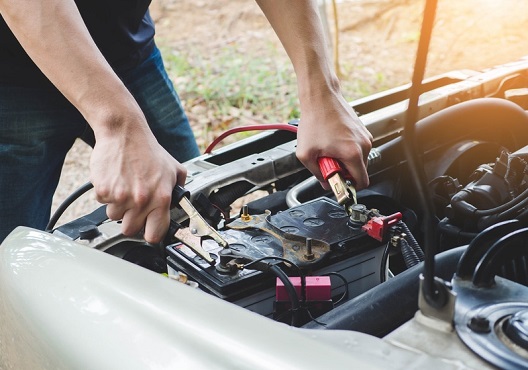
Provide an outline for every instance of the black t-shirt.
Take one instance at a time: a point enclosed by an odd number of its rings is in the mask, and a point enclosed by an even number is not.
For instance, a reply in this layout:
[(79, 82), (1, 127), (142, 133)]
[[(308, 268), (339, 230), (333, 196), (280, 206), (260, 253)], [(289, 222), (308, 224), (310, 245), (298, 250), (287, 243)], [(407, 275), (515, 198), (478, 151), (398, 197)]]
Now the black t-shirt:
[[(152, 0), (75, 0), (81, 15), (94, 41), (112, 67), (119, 70), (126, 70), (135, 66), (149, 55), (153, 48), (154, 25), (147, 8)], [(21, 86), (37, 86), (50, 83), (30, 59), (0, 16), (0, 85)]]

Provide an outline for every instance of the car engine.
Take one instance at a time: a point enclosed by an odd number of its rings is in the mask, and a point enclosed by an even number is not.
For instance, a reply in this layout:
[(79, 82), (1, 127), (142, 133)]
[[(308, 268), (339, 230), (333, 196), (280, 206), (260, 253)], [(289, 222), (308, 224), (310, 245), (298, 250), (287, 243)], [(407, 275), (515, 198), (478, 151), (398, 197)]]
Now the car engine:
[[(353, 330), (381, 337), (397, 336), (402, 324), (411, 320), (419, 308), (426, 316), (439, 317), (429, 311), (419, 291), (419, 279), (424, 263), (424, 215), (403, 146), (402, 127), (410, 86), (404, 86), (351, 103), (375, 138), (375, 147), (369, 157), (370, 187), (357, 193), (357, 202), (349, 215), (330, 192), (325, 191), (295, 157), (295, 132), (278, 130), (262, 133), (213, 151), (185, 163), (189, 174), (185, 188), (190, 192), (189, 199), (201, 217), (228, 242), (224, 247), (211, 238), (202, 238), (198, 242), (210, 261), (187, 240), (197, 231), (189, 227), (188, 215), (177, 206), (170, 215), (176, 227), (159, 246), (146, 243), (140, 235), (130, 239), (119, 233), (119, 222), (107, 220), (104, 208), (54, 229), (54, 234), (105, 252), (194, 287), (218, 298), (290, 325), (318, 330), (336, 329)], [(523, 368), (528, 362), (528, 252), (526, 240), (528, 213), (528, 122), (526, 93), (528, 61), (521, 61), (479, 73), (458, 71), (425, 81), (416, 127), (416, 141), (434, 207), (435, 271), (449, 290), (440, 319), (452, 325), (469, 350), (495, 366), (507, 368)], [(188, 229), (187, 237), (174, 232)]]

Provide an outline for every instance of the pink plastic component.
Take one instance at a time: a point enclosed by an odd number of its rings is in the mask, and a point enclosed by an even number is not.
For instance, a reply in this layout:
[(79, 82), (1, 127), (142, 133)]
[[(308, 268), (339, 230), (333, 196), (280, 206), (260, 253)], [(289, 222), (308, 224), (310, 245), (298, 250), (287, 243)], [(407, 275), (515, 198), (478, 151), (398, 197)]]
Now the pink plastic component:
[[(331, 282), (329, 276), (306, 276), (306, 301), (323, 301), (331, 299)], [(289, 301), (290, 299), (282, 281), (277, 278), (276, 285), (276, 301)], [(294, 286), (299, 297), (301, 297), (301, 282), (300, 277), (289, 277), (290, 280)]]

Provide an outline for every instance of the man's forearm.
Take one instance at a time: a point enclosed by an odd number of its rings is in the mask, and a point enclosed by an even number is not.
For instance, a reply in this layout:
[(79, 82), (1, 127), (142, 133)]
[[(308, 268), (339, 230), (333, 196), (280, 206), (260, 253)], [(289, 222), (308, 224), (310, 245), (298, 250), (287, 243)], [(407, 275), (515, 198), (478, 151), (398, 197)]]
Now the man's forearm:
[(148, 242), (157, 243), (165, 237), (169, 224), (169, 211), (172, 189), (176, 183), (183, 185), (186, 175), (186, 169), (160, 146), (150, 129), (141, 108), (107, 62), (92, 39), (73, 0), (0, 0), (0, 12), (22, 46), (40, 69), (59, 90), (81, 113), (95, 132), (96, 142), (90, 161), (90, 179), (94, 185), (97, 200), (107, 205), (107, 214), (110, 219), (120, 219), (123, 234), (132, 236), (144, 229), (144, 237)]
[(259, 4), (281, 41), (293, 64), (297, 78), (301, 113), (296, 154), (300, 161), (326, 186), (317, 162), (319, 157), (330, 157), (339, 160), (354, 179), (359, 189), (366, 187), (369, 181), (366, 169), (367, 156), (371, 146), (372, 137), (343, 96), (341, 92), (340, 85), (327, 52), (322, 25), (318, 13), (317, 2), (313, 0), (256, 0)]
[(322, 26), (318, 14), (317, 1), (307, 0), (256, 0), (281, 41), (294, 67), (298, 81), (301, 104), (313, 94), (319, 94), (326, 89), (334, 91), (339, 88), (336, 75), (333, 70), (326, 48)]
[(84, 116), (97, 134), (113, 128), (108, 126), (108, 122), (117, 122), (116, 111), (140, 112), (132, 97), (108, 64), (92, 39), (73, 0), (0, 0), (0, 12), (8, 25), (28, 54), (41, 70), (61, 92)]

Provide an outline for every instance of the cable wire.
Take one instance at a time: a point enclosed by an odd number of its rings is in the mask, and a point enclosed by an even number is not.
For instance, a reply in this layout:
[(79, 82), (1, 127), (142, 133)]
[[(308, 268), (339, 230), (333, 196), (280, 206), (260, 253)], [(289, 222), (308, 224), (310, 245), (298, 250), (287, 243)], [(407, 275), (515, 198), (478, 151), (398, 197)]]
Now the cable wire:
[(382, 255), (381, 261), (380, 272), (380, 282), (382, 283), (386, 281), (387, 279), (387, 274), (389, 269), (388, 265), (389, 257), (390, 242), (387, 242)]
[(411, 86), (407, 113), (403, 135), (404, 148), (408, 162), (409, 168), (416, 187), (421, 206), (424, 212), (424, 223), (425, 249), (426, 249), (423, 273), (424, 277), (423, 291), (426, 301), (432, 306), (437, 307), (441, 307), (445, 304), (445, 300), (436, 287), (435, 278), (435, 268), (434, 257), (436, 240), (434, 230), (435, 226), (433, 222), (434, 208), (425, 179), (423, 164), (416, 148), (415, 124), (418, 118), (419, 98), (422, 92), (422, 84), (424, 77), (428, 53), (437, 6), (437, 0), (426, 0), (423, 18)]
[(230, 129), (224, 132), (213, 141), (206, 149), (204, 153), (207, 154), (211, 153), (216, 146), (220, 142), (227, 137), (236, 133), (242, 132), (255, 131), (278, 130), (288, 131), (290, 132), (297, 133), (297, 127), (289, 124), (281, 123), (275, 124), (265, 124), (259, 125), (241, 126)]
[(285, 258), (274, 256), (264, 256), (248, 263), (244, 265), (244, 268), (249, 268), (253, 265), (266, 260), (275, 260), (280, 261), (286, 264), (294, 267), (298, 274), (300, 278), (301, 282), (301, 295), (300, 300), (303, 304), (306, 300), (306, 278), (300, 267), (291, 261)]
[(291, 326), (297, 326), (299, 321), (300, 306), (300, 301), (294, 286), (289, 278), (283, 270), (276, 265), (272, 265), (269, 270), (271, 272), (278, 278), (282, 281), (290, 299), (291, 305), (292, 316), (291, 321)]
[(342, 281), (344, 284), (344, 291), (343, 295), (333, 304), (337, 305), (340, 303), (349, 296), (349, 291), (348, 282), (345, 277), (341, 274), (336, 272), (329, 272), (323, 275), (324, 276), (335, 276), (342, 280)]
[(64, 200), (59, 206), (50, 219), (45, 229), (46, 232), (51, 232), (54, 227), (59, 219), (70, 205), (78, 199), (84, 194), (88, 191), (93, 188), (93, 184), (91, 182), (87, 182), (77, 189)]

